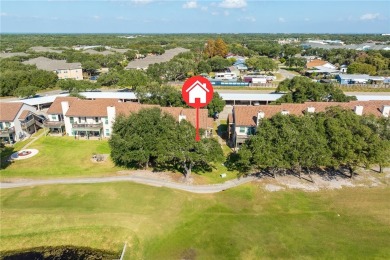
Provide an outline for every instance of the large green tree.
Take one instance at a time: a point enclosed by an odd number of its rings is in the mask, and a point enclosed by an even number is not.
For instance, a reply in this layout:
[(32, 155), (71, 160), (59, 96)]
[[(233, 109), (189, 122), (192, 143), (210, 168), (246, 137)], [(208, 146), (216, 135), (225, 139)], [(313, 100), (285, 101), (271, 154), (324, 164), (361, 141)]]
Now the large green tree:
[(337, 169), (348, 168), (351, 178), (357, 166), (367, 166), (378, 163), (381, 167), (390, 163), (390, 144), (388, 138), (389, 132), (387, 119), (378, 119), (373, 117), (359, 116), (352, 111), (342, 109), (338, 107), (332, 107), (323, 113), (312, 114), (308, 113), (301, 117), (279, 114), (269, 119), (261, 119), (255, 135), (246, 141), (235, 156), (234, 166), (242, 173), (254, 171), (268, 171), (274, 174), (279, 170), (288, 170), (300, 175), (303, 170), (310, 174), (311, 170), (322, 166)]
[(118, 117), (115, 122), (113, 128), (113, 135), (109, 142), (111, 149), (111, 155), (116, 165), (128, 167), (139, 167), (146, 168), (150, 166), (167, 169), (181, 169), (187, 180), (191, 176), (192, 169), (203, 170), (211, 170), (211, 162), (220, 161), (223, 155), (221, 147), (215, 139), (203, 139), (199, 142), (195, 142), (195, 130), (193, 126), (185, 120), (178, 122), (170, 115), (161, 112), (160, 108), (154, 108), (150, 109), (144, 109), (127, 117), (123, 116)]
[(364, 74), (375, 75), (376, 73), (376, 67), (372, 65), (358, 62), (354, 62), (348, 66), (347, 72), (351, 74), (359, 74), (357, 73)]
[(213, 94), (213, 98), (209, 104), (207, 106), (209, 116), (213, 116), (216, 113), (220, 113), (224, 108), (226, 104), (226, 103), (219, 94), (218, 92), (214, 92)]
[(61, 88), (61, 89), (69, 92), (70, 93), (78, 93), (84, 91), (92, 90), (97, 88), (98, 86), (97, 84), (87, 81), (70, 79), (67, 79), (63, 80), (59, 80), (57, 83), (57, 87)]
[(246, 60), (245, 62), (247, 65), (247, 66), (256, 70), (271, 71), (277, 69), (277, 65), (272, 59), (265, 57), (254, 56)]
[(276, 92), (288, 92), (276, 101), (279, 103), (302, 103), (307, 101), (326, 102), (334, 101), (337, 102), (345, 102), (357, 99), (353, 96), (348, 96), (343, 93), (342, 90), (331, 84), (325, 84), (314, 82), (310, 79), (305, 77), (295, 77), (292, 79), (287, 79), (281, 82), (277, 87)]

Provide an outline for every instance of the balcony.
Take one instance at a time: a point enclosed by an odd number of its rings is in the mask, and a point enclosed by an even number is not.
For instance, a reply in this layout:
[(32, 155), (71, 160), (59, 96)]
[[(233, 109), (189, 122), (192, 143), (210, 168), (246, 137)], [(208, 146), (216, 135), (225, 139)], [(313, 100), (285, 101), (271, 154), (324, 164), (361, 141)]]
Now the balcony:
[(35, 118), (30, 119), (29, 121), (25, 122), (21, 122), (21, 126), (23, 130), (27, 129), (29, 126), (30, 128), (30, 126), (35, 124)]
[(43, 123), (44, 127), (51, 128), (60, 128), (64, 126), (65, 125), (64, 121), (46, 121)]
[(9, 128), (3, 129), (0, 130), (0, 137), (8, 137), (12, 134), (15, 133), (15, 128), (13, 127)]
[(85, 124), (73, 123), (72, 125), (73, 131), (100, 131), (103, 127), (103, 123), (89, 124)]

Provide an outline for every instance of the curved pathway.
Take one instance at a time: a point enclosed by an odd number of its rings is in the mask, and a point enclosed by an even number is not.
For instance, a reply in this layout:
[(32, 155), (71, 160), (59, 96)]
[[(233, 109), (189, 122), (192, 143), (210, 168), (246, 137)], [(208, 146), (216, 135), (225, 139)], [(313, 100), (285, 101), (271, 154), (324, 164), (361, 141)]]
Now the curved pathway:
[(37, 186), (41, 185), (64, 184), (89, 184), (98, 183), (121, 182), (127, 181), (130, 182), (134, 182), (152, 186), (160, 187), (164, 187), (181, 190), (194, 193), (215, 193), (238, 186), (252, 181), (258, 177), (253, 176), (243, 177), (239, 179), (230, 180), (225, 182), (221, 184), (199, 185), (195, 185), (173, 182), (168, 181), (159, 179), (154, 179), (146, 177), (132, 176), (112, 176), (108, 177), (80, 178), (59, 179), (43, 180), (27, 180), (11, 182), (0, 182), (0, 189), (5, 189), (22, 187)]

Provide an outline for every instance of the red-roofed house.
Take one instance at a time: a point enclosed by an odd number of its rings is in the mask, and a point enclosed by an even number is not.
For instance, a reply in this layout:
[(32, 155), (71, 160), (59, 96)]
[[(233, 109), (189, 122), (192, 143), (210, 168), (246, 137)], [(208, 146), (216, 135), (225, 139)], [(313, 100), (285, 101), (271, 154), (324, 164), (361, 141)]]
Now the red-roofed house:
[(336, 66), (332, 64), (327, 61), (316, 59), (317, 60), (313, 60), (307, 63), (306, 66), (307, 69), (312, 69), (318, 67), (322, 67), (330, 69), (337, 69), (337, 67)]
[(229, 134), (229, 140), (232, 147), (237, 148), (247, 140), (250, 136), (254, 134), (261, 118), (270, 118), (279, 113), (286, 115), (295, 115), (299, 116), (307, 113), (324, 112), (328, 107), (339, 106), (343, 108), (352, 110), (359, 115), (373, 115), (377, 117), (389, 117), (390, 111), (390, 101), (353, 101), (349, 102), (308, 102), (301, 104), (262, 105), (258, 106), (234, 106), (232, 113), (228, 118)]
[(0, 102), (0, 139), (5, 142), (12, 143), (18, 141), (35, 133), (38, 129), (42, 127), (43, 118), (39, 117), (35, 108), (35, 107), (19, 102)]
[[(158, 107), (164, 112), (172, 115), (177, 121), (188, 120), (194, 127), (196, 123), (196, 113), (195, 109), (175, 107), (160, 107), (156, 105), (147, 105), (131, 102), (121, 102), (116, 99), (105, 99), (83, 100), (73, 97), (57, 97), (48, 111), (48, 120), (44, 126), (49, 128), (51, 133), (58, 134), (66, 134), (70, 136), (90, 138), (94, 137), (98, 138), (105, 137), (107, 138), (111, 136), (113, 123), (119, 114), (128, 115), (137, 112), (143, 108)], [(208, 109), (199, 109), (199, 127), (206, 130), (206, 134), (210, 134), (213, 128), (213, 120), (208, 117)]]

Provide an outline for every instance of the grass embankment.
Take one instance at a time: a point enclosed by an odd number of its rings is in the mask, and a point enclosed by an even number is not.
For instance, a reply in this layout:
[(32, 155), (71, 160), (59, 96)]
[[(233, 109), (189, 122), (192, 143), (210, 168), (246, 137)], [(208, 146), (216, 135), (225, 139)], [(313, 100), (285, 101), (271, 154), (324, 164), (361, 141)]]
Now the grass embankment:
[[(99, 175), (114, 173), (119, 170), (109, 159), (105, 162), (97, 163), (92, 162), (91, 158), (93, 154), (110, 154), (110, 149), (107, 140), (75, 140), (70, 137), (57, 137), (43, 136), (27, 147), (33, 149), (38, 149), (39, 153), (35, 156), (29, 159), (14, 161), (7, 167), (0, 171), (1, 179), (12, 177), (27, 177), (31, 178), (50, 177), (61, 177)], [(14, 145), (14, 151), (18, 151), (24, 143)]]
[(390, 259), (390, 249), (388, 245), (390, 234), (389, 218), (390, 214), (388, 199), (390, 195), (390, 188), (358, 188), (310, 193), (290, 190), (272, 193), (266, 192), (253, 183), (217, 194), (205, 195), (192, 194), (184, 192), (129, 183), (113, 183), (111, 184), (42, 186), (31, 188), (1, 190), (1, 251), (22, 249), (41, 246), (76, 245), (118, 252), (118, 258), (124, 242), (128, 241), (127, 259), (242, 259), (319, 259)]

